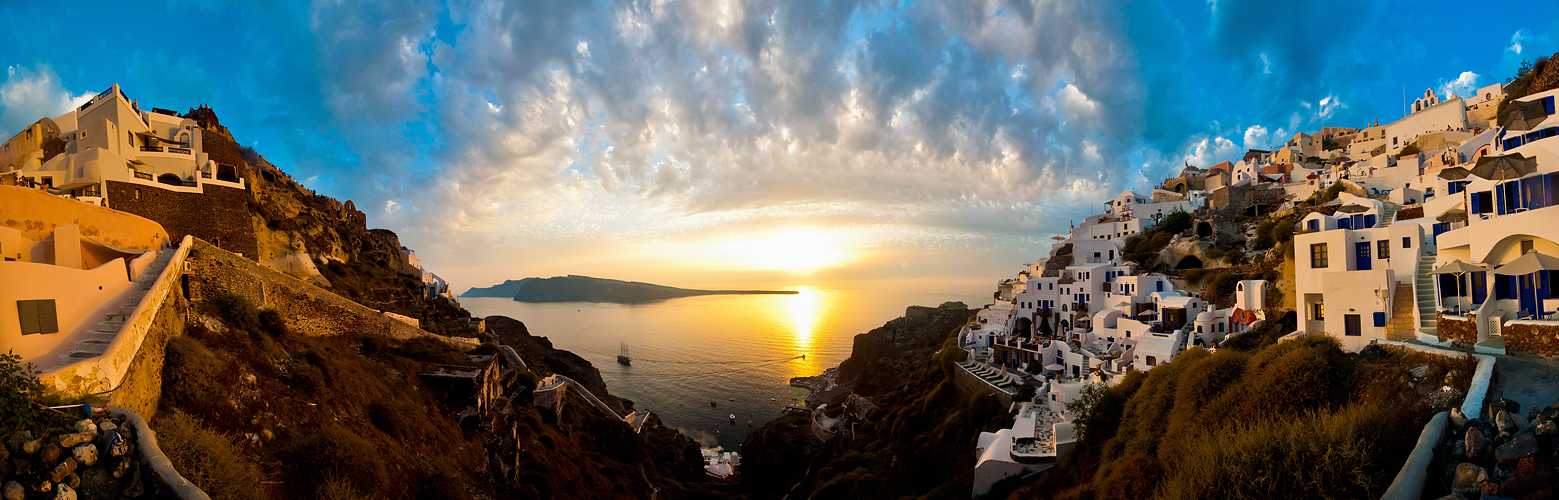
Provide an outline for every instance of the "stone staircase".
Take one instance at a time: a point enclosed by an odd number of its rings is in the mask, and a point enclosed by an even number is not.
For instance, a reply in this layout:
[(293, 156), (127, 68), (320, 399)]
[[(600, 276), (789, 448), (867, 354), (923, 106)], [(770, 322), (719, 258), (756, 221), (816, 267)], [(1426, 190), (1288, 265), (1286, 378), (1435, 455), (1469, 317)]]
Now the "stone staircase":
[(1419, 315), (1418, 330), (1427, 335), (1437, 335), (1437, 314), (1435, 291), (1432, 272), (1434, 265), (1434, 254), (1425, 253), (1421, 256), (1416, 270), (1415, 281), (1415, 298)]
[(1395, 341), (1403, 341), (1416, 338), (1415, 335), (1418, 330), (1416, 323), (1417, 319), (1414, 308), (1416, 304), (1416, 297), (1414, 293), (1414, 285), (1405, 283), (1397, 283), (1391, 306), (1391, 317), (1388, 324), (1387, 339)]
[(126, 303), (117, 310), (106, 315), (85, 338), (77, 342), (75, 348), (59, 357), (60, 366), (102, 355), (120, 332), (128, 318), (135, 310), (175, 255), (177, 248), (168, 248), (161, 251), (153, 261), (137, 279), (132, 282), (131, 287), (132, 292)]
[(1379, 223), (1379, 227), (1389, 227), (1394, 221), (1395, 215), (1402, 206), (1391, 202), (1385, 202), (1381, 216), (1381, 220)]

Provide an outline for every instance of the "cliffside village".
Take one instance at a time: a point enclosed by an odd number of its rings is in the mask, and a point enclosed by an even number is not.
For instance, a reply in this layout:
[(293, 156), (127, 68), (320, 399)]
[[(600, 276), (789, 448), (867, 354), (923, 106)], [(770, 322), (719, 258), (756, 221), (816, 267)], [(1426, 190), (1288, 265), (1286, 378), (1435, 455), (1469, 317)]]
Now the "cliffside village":
[[(239, 147), (218, 123), (207, 107), (182, 114), (159, 108), (143, 109), (116, 84), (73, 110), (56, 117), (40, 119), (0, 145), (0, 315), (0, 351), (12, 351), (41, 371), (45, 380), (102, 355), (117, 338), (175, 252), (177, 243), (190, 235), (283, 273), (318, 284), (325, 281), (312, 255), (297, 241), (274, 244), (259, 235), (267, 222), (256, 220), (249, 206), (259, 194), (251, 193), (249, 165), (265, 165), (257, 174), (271, 180), (286, 175)], [(423, 267), (413, 251), (400, 246), (397, 257), (401, 273), (421, 280), (420, 294), (453, 301), (445, 281)], [(364, 215), (348, 202), (326, 199), (330, 214), (310, 213), (366, 231)], [(387, 314), (416, 328), (419, 319)]]
[[(968, 355), (958, 375), (1011, 402), (1026, 384), (1037, 389), (1032, 402), (1022, 402), (1012, 428), (979, 435), (974, 493), (979, 496), (1002, 478), (1045, 470), (1076, 443), (1066, 404), (1078, 399), (1087, 384), (1117, 384), (1126, 374), (1172, 363), (1177, 355), (1194, 345), (1212, 350), (1289, 310), (1297, 313), (1297, 330), (1283, 339), (1315, 335), (1334, 335), (1345, 348), (1357, 351), (1377, 341), (1411, 343), (1482, 353), (1528, 352), (1551, 357), (1559, 354), (1559, 229), (1559, 185), (1559, 127), (1554, 90), (1507, 99), (1505, 85), (1494, 84), (1465, 97), (1425, 91), (1402, 120), (1360, 128), (1324, 127), (1313, 133), (1298, 133), (1275, 151), (1249, 150), (1239, 159), (1205, 167), (1189, 166), (1145, 195), (1126, 190), (1053, 244), (1048, 254), (997, 285), (995, 300), (958, 334)], [(1191, 291), (1183, 271), (1239, 264), (1213, 248), (1255, 239), (1256, 220), (1293, 222), (1293, 269), (1277, 283), (1256, 279), (1237, 281), (1231, 305), (1201, 291)], [(1128, 239), (1151, 232), (1175, 212), (1188, 214), (1191, 223), (1146, 263), (1126, 260)]]

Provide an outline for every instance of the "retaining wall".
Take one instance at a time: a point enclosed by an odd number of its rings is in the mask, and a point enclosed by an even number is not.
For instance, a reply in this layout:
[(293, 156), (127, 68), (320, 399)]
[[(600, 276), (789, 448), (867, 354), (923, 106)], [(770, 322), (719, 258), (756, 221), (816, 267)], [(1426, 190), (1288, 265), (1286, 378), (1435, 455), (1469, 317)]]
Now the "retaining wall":
[(987, 381), (955, 363), (953, 371), (955, 375), (954, 379), (955, 385), (967, 394), (987, 393), (996, 396), (1000, 402), (1002, 407), (1010, 407), (1013, 402), (1014, 395), (1010, 394), (991, 384)]
[[(1449, 412), (1440, 412), (1424, 428), (1414, 449), (1389, 488), (1382, 496), (1382, 500), (1416, 500), (1421, 498), (1424, 484), (1429, 472), (1428, 468), (1433, 458), (1433, 450), (1448, 426)], [(1461, 408), (1462, 413), (1469, 418), (1476, 418), (1480, 415), (1487, 395), (1495, 363), (1494, 357), (1485, 355), (1474, 355), (1478, 360), (1478, 365)], [(1394, 345), (1432, 354), (1448, 356), (1460, 356), (1467, 353), (1398, 342), (1381, 341), (1382, 344)]]

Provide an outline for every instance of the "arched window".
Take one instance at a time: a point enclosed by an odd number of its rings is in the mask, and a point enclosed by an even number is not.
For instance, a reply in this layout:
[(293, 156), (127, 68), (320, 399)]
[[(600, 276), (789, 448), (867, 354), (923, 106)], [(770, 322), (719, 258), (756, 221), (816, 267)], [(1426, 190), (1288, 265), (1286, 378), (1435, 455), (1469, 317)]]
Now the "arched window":
[(164, 174), (158, 177), (158, 182), (164, 184), (178, 186), (182, 186), (183, 182), (179, 176), (170, 173), (168, 174)]

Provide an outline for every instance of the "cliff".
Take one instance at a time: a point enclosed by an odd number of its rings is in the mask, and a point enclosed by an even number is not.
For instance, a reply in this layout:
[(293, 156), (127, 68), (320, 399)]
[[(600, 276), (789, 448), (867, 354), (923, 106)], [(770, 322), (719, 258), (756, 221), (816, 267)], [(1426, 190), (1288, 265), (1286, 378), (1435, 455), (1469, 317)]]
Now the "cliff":
[(519, 280), (507, 280), (500, 284), (490, 287), (472, 287), (460, 295), (462, 297), (490, 297), (513, 298), (525, 283), (536, 280), (536, 278), (527, 278)]
[(974, 314), (963, 303), (949, 302), (935, 308), (911, 306), (902, 317), (855, 338), (851, 356), (839, 366), (836, 389), (814, 395), (831, 408), (849, 408), (865, 398), (875, 402), (877, 409), (826, 444), (815, 437), (807, 415), (790, 414), (754, 430), (743, 444), (743, 490), (755, 498), (802, 497), (835, 498), (945, 498), (966, 497), (972, 484), (974, 437), (1004, 410), (993, 398), (963, 393), (953, 381), (951, 370), (965, 353), (956, 347), (956, 330)]
[(705, 290), (683, 289), (646, 283), (568, 275), (570, 276), (541, 279), (529, 278), (513, 297), (518, 302), (587, 302), (644, 303), (691, 296), (725, 294), (795, 294), (799, 292), (791, 291), (720, 290)]

